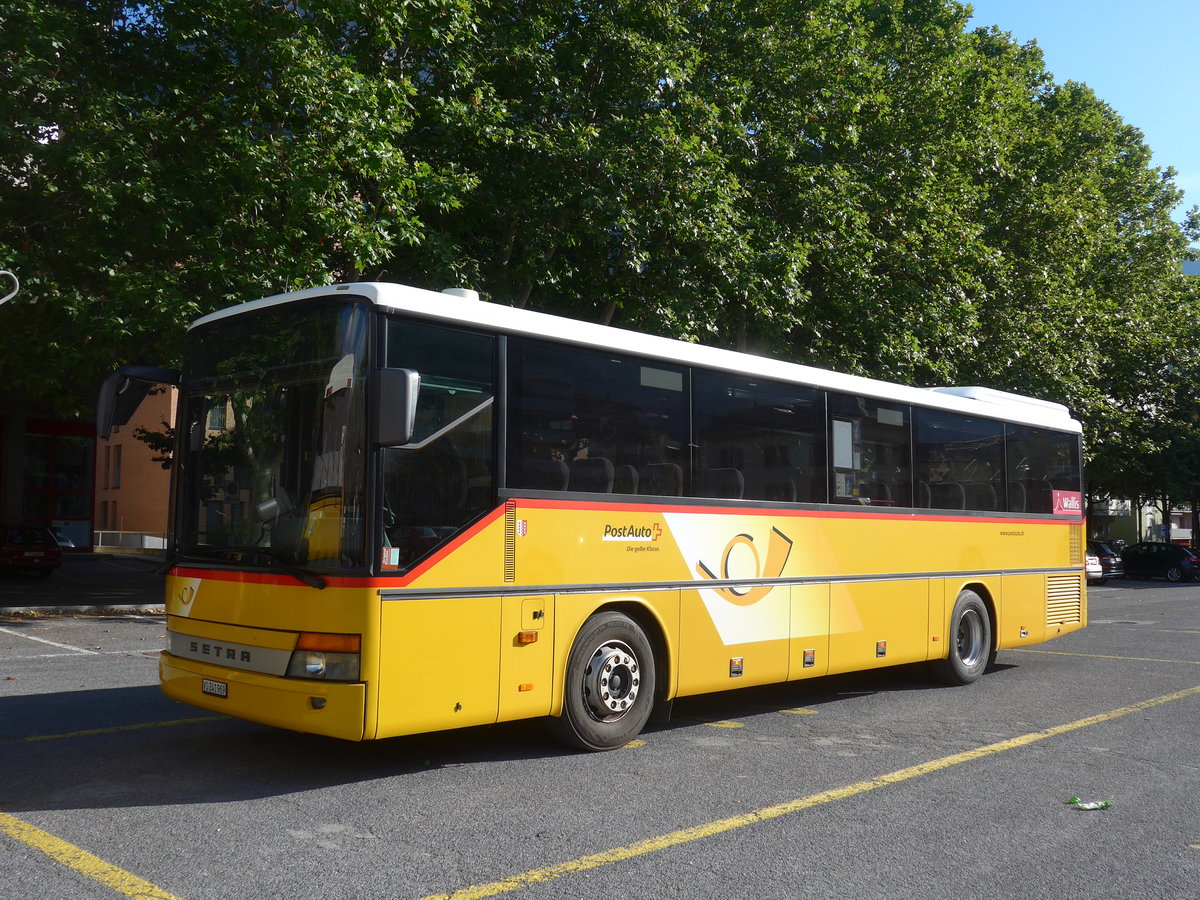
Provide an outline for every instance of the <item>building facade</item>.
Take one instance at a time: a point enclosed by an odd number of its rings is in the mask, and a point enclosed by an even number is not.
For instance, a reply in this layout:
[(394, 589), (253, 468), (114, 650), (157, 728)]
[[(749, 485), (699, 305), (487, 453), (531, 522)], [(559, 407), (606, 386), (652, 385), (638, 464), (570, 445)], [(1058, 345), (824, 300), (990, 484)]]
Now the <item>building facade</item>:
[(174, 418), (176, 395), (175, 389), (161, 388), (148, 394), (128, 423), (114, 428), (108, 439), (97, 441), (95, 472), (95, 545), (104, 549), (163, 549), (168, 528), (168, 516), (170, 473), (154, 457), (156, 451), (134, 435), (139, 428), (161, 433)]
[(67, 551), (91, 549), (94, 488), (95, 426), (89, 422), (65, 422), (46, 417), (46, 413), (10, 400), (0, 411), (0, 518), (7, 522), (26, 522), (46, 525), (54, 530)]

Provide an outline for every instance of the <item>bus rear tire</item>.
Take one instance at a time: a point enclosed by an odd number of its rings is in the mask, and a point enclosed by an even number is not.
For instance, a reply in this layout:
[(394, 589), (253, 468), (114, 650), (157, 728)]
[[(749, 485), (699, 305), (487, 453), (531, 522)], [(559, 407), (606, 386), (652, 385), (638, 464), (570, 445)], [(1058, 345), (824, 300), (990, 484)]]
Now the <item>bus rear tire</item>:
[(567, 662), (566, 683), (562, 715), (549, 721), (551, 730), (559, 740), (572, 747), (592, 751), (610, 750), (624, 746), (640, 732), (651, 712), (655, 694), (655, 664), (652, 647), (642, 628), (632, 619), (620, 612), (608, 611), (594, 615), (587, 620), (575, 639)]
[(978, 594), (970, 590), (963, 590), (957, 597), (949, 623), (948, 636), (948, 657), (933, 662), (932, 669), (934, 676), (943, 683), (951, 685), (963, 685), (973, 683), (981, 677), (994, 656), (992, 645), (992, 628), (986, 606)]

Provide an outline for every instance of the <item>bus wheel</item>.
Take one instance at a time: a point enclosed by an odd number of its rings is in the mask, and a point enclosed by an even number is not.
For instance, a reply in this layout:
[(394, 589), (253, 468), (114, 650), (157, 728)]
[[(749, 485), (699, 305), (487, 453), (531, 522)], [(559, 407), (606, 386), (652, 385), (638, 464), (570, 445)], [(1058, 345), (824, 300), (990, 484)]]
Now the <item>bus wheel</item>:
[(948, 657), (933, 663), (933, 670), (938, 680), (950, 685), (964, 685), (978, 680), (985, 670), (992, 656), (992, 644), (991, 625), (985, 604), (975, 592), (965, 589), (958, 596), (950, 619)]
[(655, 691), (655, 665), (650, 642), (638, 624), (622, 613), (610, 611), (595, 615), (585, 622), (572, 647), (567, 663), (565, 695), (562, 716), (550, 720), (551, 728), (558, 738), (570, 746), (593, 751), (614, 749), (625, 745), (640, 732), (651, 712)]

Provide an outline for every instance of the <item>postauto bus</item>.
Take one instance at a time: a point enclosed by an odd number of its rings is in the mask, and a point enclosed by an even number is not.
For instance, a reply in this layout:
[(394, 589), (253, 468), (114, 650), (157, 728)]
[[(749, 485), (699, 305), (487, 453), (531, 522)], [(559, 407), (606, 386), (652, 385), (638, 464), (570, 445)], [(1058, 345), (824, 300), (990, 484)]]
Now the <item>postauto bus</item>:
[(256, 300), (205, 316), (189, 327), (183, 371), (128, 366), (110, 377), (101, 396), (100, 429), (126, 416), (147, 383), (166, 382), (179, 387), (166, 609), (169, 642), (159, 664), (164, 692), (198, 707), (300, 731), (358, 741), (540, 716), (570, 745), (599, 751), (624, 745), (680, 696), (921, 662), (943, 681), (964, 684), (978, 680), (999, 650), (1026, 647), (1084, 627), (1086, 619), (1079, 423), (1060, 405), (982, 388), (914, 388), (492, 304), (466, 291), (432, 292), (391, 283), (338, 284)]

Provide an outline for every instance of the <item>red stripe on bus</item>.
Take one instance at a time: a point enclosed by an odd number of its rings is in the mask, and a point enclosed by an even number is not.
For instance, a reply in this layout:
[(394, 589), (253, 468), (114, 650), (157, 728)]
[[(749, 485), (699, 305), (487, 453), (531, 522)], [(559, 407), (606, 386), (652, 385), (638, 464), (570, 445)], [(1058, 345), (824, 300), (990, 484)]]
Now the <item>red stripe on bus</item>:
[(981, 511), (984, 515), (960, 515), (949, 513), (888, 513), (872, 510), (868, 507), (821, 510), (796, 510), (764, 507), (740, 508), (731, 506), (679, 505), (649, 506), (645, 504), (625, 503), (592, 503), (581, 501), (513, 498), (519, 509), (569, 509), (595, 511), (640, 512), (653, 514), (676, 513), (688, 514), (772, 516), (807, 518), (862, 518), (954, 522), (985, 522), (1001, 524), (1082, 524), (1083, 517), (1045, 514), (1045, 519), (1015, 518), (999, 511)]
[[(796, 510), (766, 508), (740, 509), (728, 506), (681, 505), (662, 506), (630, 503), (600, 503), (580, 501), (511, 498), (517, 509), (554, 509), (599, 512), (640, 512), (653, 515), (672, 513), (690, 514), (772, 516), (793, 518), (903, 520), (1032, 526), (1082, 524), (1083, 518), (1059, 515), (1036, 519), (985, 515), (975, 516), (913, 513), (887, 514), (865, 509)], [(502, 504), (407, 573), (390, 576), (322, 576), (329, 587), (362, 588), (405, 588), (427, 573), (503, 515), (506, 506)], [(199, 577), (219, 581), (250, 584), (295, 585), (301, 583), (293, 576), (280, 573), (206, 569), (179, 566), (172, 569), (171, 574), (180, 577)]]

